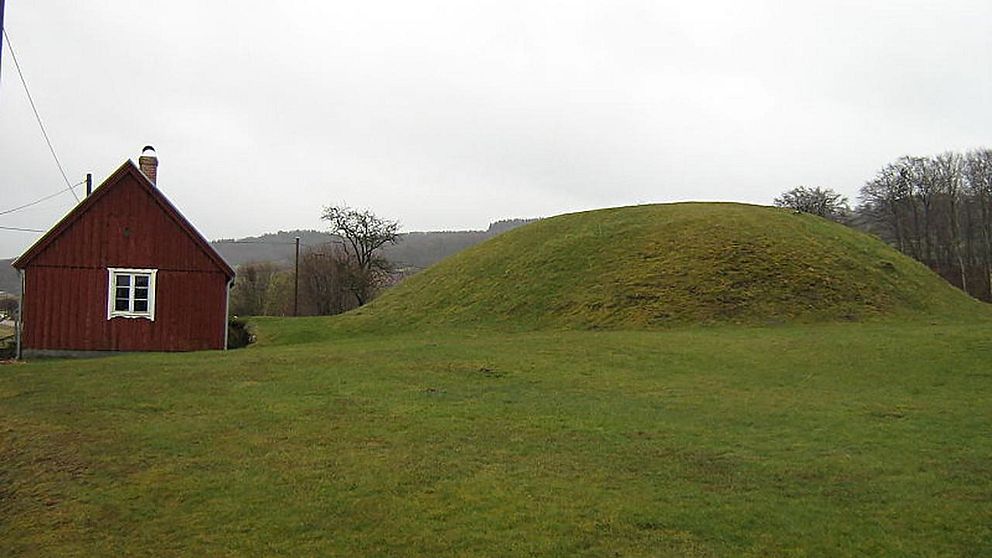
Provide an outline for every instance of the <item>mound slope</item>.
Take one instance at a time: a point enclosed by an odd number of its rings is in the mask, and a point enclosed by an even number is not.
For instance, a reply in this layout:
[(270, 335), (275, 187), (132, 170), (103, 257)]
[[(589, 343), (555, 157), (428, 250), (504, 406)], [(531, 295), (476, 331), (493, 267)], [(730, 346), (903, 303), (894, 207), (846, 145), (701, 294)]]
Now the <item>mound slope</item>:
[(606, 328), (647, 328), (686, 323), (772, 323), (790, 321), (861, 320), (887, 316), (983, 314), (985, 306), (951, 286), (928, 269), (872, 237), (823, 219), (776, 208), (726, 203), (681, 203), (608, 209), (557, 216), (506, 233), (445, 260), (386, 293), (359, 314), (392, 323), (455, 324), (502, 323), (521, 327)]

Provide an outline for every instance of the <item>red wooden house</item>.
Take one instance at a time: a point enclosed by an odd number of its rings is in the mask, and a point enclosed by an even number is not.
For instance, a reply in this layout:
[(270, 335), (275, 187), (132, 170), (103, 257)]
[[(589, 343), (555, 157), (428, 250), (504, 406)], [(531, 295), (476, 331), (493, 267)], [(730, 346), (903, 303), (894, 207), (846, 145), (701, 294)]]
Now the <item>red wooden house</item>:
[(184, 351), (226, 348), (228, 296), (235, 272), (156, 187), (157, 161), (153, 151), (139, 158), (140, 171), (130, 159), (116, 171), (12, 264), (21, 272), (22, 300), (20, 348), (24, 356), (71, 354), (108, 351)]

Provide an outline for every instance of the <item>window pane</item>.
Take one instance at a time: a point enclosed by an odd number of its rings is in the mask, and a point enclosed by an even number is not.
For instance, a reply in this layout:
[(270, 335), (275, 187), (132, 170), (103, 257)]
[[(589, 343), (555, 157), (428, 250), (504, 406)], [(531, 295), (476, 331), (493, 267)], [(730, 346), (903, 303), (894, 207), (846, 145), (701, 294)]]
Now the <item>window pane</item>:
[(120, 297), (115, 300), (115, 311), (129, 311), (129, 300), (126, 298), (121, 299)]
[(129, 287), (118, 287), (116, 290), (116, 298), (119, 299), (125, 299), (125, 300), (129, 298)]
[(145, 275), (135, 275), (135, 287), (148, 287), (149, 281), (149, 277)]
[(116, 276), (116, 285), (119, 287), (126, 287), (130, 285), (131, 275), (120, 274)]
[(148, 289), (144, 288), (136, 287), (135, 289), (134, 296), (135, 300), (148, 300)]
[(148, 300), (135, 300), (134, 305), (134, 312), (148, 312)]

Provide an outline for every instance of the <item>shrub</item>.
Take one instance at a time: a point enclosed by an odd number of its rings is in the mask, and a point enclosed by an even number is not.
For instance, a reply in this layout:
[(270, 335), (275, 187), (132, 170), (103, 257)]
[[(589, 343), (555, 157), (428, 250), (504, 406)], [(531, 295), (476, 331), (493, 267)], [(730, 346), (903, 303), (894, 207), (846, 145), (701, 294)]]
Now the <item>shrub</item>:
[(253, 327), (245, 320), (237, 317), (231, 317), (228, 323), (228, 340), (227, 347), (230, 349), (243, 348), (250, 344), (255, 342), (256, 338)]

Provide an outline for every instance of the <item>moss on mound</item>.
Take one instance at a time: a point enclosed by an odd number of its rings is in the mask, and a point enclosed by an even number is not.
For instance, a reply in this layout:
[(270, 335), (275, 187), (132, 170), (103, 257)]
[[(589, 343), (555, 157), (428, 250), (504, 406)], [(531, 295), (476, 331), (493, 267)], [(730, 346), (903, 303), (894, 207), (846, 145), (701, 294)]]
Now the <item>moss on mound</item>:
[(396, 287), (357, 314), (366, 318), (396, 324), (505, 324), (518, 327), (611, 328), (648, 328), (687, 323), (730, 323), (763, 324), (790, 321), (860, 320), (890, 316), (942, 316), (985, 313), (983, 305), (954, 288), (920, 264), (904, 256), (877, 239), (823, 219), (776, 208), (727, 203), (684, 203), (616, 208), (557, 216), (517, 229), (453, 256)]

